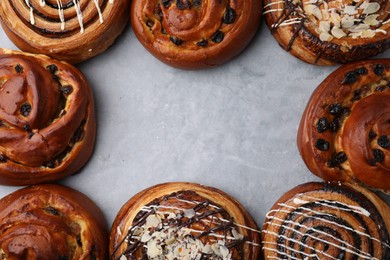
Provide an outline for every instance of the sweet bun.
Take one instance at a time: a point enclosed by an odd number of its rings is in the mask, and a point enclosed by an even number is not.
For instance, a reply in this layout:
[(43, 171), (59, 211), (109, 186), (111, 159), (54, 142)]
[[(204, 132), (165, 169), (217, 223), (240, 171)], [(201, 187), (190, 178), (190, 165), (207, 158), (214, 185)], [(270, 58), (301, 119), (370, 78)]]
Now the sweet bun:
[(128, 15), (130, 8), (130, 0), (91, 0), (87, 1), (73, 0), (0, 0), (0, 22), (9, 38), (23, 51), (48, 55), (59, 60), (63, 60), (72, 63), (76, 63), (84, 61), (93, 57), (105, 51), (115, 40), (122, 32), (128, 22)]
[(262, 239), (264, 260), (273, 259), (376, 259), (381, 260), (390, 259), (390, 239), (389, 235), (390, 227), (390, 208), (386, 203), (372, 192), (357, 185), (337, 183), (306, 183), (290, 190), (277, 201), (268, 213), (262, 231)]
[(225, 0), (221, 1), (183, 0), (155, 0), (151, 1), (145, 0), (133, 0), (131, 7), (131, 23), (135, 34), (145, 48), (157, 58), (163, 62), (174, 67), (185, 69), (197, 69), (206, 68), (224, 63), (241, 52), (253, 37), (259, 25), (261, 13), (261, 0), (241, 0), (235, 1)]
[(389, 192), (390, 188), (390, 105), (390, 60), (382, 59), (356, 62), (341, 66), (324, 80), (313, 93), (303, 114), (299, 128), (297, 140), (299, 150), (305, 163), (312, 172), (327, 181), (335, 180), (340, 181), (358, 182), (367, 186)]
[(0, 200), (0, 253), (1, 259), (40, 259), (44, 260), (63, 259), (73, 260), (86, 259), (93, 259), (102, 260), (107, 259), (107, 245), (108, 237), (106, 229), (106, 223), (101, 212), (95, 204), (82, 193), (60, 185), (36, 185), (19, 190), (5, 197)]
[(0, 48), (0, 183), (10, 185), (27, 185), (55, 181), (77, 172), (88, 160), (92, 153), (94, 144), (96, 127), (93, 97), (88, 84), (79, 70), (66, 63), (57, 61), (42, 55), (34, 55)]
[(358, 0), (351, 1), (341, 0), (332, 0), (328, 1), (320, 0), (288, 0), (284, 1), (276, 0), (264, 0), (264, 17), (269, 28), (275, 38), (281, 47), (303, 61), (313, 64), (324, 65), (330, 65), (340, 63), (346, 63), (351, 61), (360, 60), (382, 53), (390, 47), (390, 22), (388, 14), (390, 10), (390, 4), (388, 1)]
[(191, 183), (168, 183), (157, 185), (140, 192), (129, 200), (120, 210), (112, 226), (110, 236), (110, 253), (111, 259), (143, 259), (155, 257), (159, 259), (184, 259), (188, 257), (195, 259), (257, 259), (260, 253), (259, 232), (255, 223), (243, 207), (234, 199), (220, 190)]

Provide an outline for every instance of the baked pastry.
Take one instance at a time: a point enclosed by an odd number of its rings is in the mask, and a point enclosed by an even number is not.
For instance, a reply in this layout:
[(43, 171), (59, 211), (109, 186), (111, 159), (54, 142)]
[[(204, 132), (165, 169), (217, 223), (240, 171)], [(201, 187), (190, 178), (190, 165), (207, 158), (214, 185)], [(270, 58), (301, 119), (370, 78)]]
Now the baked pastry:
[(48, 55), (59, 60), (63, 60), (72, 63), (76, 63), (84, 61), (93, 57), (105, 51), (123, 31), (128, 21), (128, 15), (130, 8), (130, 0), (92, 0), (88, 1), (74, 0), (0, 0), (0, 22), (9, 38), (23, 51)]
[(270, 259), (376, 259), (381, 260), (390, 259), (390, 238), (389, 234), (390, 228), (390, 208), (386, 203), (373, 193), (366, 189), (349, 184), (333, 183), (306, 183), (289, 191), (278, 200), (267, 214), (262, 233), (262, 245), (265, 260)]
[(157, 58), (163, 62), (174, 67), (186, 69), (197, 69), (206, 68), (224, 63), (241, 52), (253, 37), (259, 25), (261, 13), (261, 0), (216, 1), (184, 0), (133, 0), (131, 7), (131, 23), (135, 34), (145, 48)]
[(55, 181), (77, 172), (87, 161), (92, 153), (94, 144), (96, 127), (93, 97), (88, 84), (79, 70), (68, 64), (51, 59), (46, 56), (29, 54), (0, 48), (0, 183), (10, 185), (27, 185)]
[(322, 82), (312, 95), (303, 114), (299, 128), (297, 141), (299, 150), (305, 163), (312, 172), (327, 181), (333, 180), (358, 182), (373, 188), (390, 191), (390, 143), (389, 139), (390, 131), (389, 125), (390, 113), (390, 60), (371, 60), (351, 63), (340, 67)]
[(60, 185), (36, 185), (19, 190), (0, 200), (0, 253), (1, 259), (40, 259), (44, 260), (63, 259), (73, 260), (86, 259), (107, 259), (107, 245), (108, 239), (104, 217), (96, 205), (82, 193)]
[(243, 207), (234, 199), (220, 190), (191, 183), (167, 183), (154, 186), (139, 193), (129, 200), (120, 210), (113, 224), (110, 235), (110, 259), (240, 259), (257, 259), (260, 253), (259, 234), (255, 223)]
[(330, 65), (338, 63), (344, 63), (356, 60), (361, 60), (378, 54), (387, 50), (390, 46), (390, 5), (388, 1), (378, 0), (351, 0), (347, 1), (343, 0), (264, 0), (264, 14), (266, 22), (271, 32), (281, 47), (303, 61), (313, 64), (324, 65)]

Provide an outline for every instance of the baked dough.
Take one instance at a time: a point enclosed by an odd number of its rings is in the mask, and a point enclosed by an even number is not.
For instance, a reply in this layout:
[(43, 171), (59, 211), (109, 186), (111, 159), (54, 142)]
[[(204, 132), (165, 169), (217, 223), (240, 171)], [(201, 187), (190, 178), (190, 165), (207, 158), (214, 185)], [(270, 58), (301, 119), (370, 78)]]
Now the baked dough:
[(207, 68), (224, 63), (241, 52), (253, 37), (258, 28), (261, 14), (261, 0), (240, 0), (236, 1), (224, 0), (213, 0), (209, 1), (195, 0), (150, 0), (133, 0), (131, 8), (131, 23), (135, 34), (145, 48), (157, 58), (167, 64), (178, 68), (189, 69), (196, 69)]
[(68, 260), (93, 259), (102, 260), (107, 259), (107, 245), (108, 237), (106, 229), (106, 223), (101, 212), (95, 204), (83, 194), (67, 187), (58, 185), (36, 185), (19, 190), (5, 197), (0, 200), (0, 259), (30, 259), (51, 260), (55, 259)]
[(390, 126), (389, 122), (390, 116), (390, 80), (390, 60), (371, 60), (351, 63), (340, 67), (326, 78), (313, 93), (308, 103), (300, 123), (297, 140), (299, 150), (305, 163), (312, 172), (327, 181), (333, 180), (355, 182), (387, 192), (390, 192)]
[(0, 49), (0, 183), (11, 185), (27, 185), (55, 181), (77, 172), (89, 159), (93, 151), (96, 127), (93, 97), (88, 84), (79, 70), (68, 64), (51, 59), (46, 56), (29, 54), (10, 50)]
[(191, 183), (168, 183), (157, 185), (140, 192), (129, 200), (120, 210), (112, 226), (110, 237), (110, 254), (112, 259), (141, 259), (159, 257), (166, 259), (186, 259), (189, 255), (191, 259), (257, 259), (259, 255), (259, 232), (253, 220), (242, 206), (230, 196), (220, 190)]
[(330, 65), (338, 63), (344, 63), (356, 60), (361, 60), (382, 53), (390, 47), (390, 2), (383, 0), (282, 0), (263, 0), (264, 8), (263, 12), (265, 17), (266, 22), (271, 32), (281, 47), (303, 61), (313, 64), (324, 65)]
[(264, 260), (275, 259), (390, 259), (390, 239), (389, 235), (390, 227), (390, 208), (385, 202), (373, 193), (366, 189), (356, 185), (337, 183), (306, 183), (290, 190), (279, 199), (267, 214), (262, 233), (262, 240), (264, 256)]
[(115, 40), (122, 32), (128, 22), (128, 14), (130, 10), (130, 0), (89, 0), (87, 1), (75, 0), (0, 0), (0, 22), (9, 38), (13, 41), (15, 45), (23, 51), (48, 55), (59, 60), (63, 60), (72, 63), (76, 63), (84, 61), (93, 57), (105, 51)]

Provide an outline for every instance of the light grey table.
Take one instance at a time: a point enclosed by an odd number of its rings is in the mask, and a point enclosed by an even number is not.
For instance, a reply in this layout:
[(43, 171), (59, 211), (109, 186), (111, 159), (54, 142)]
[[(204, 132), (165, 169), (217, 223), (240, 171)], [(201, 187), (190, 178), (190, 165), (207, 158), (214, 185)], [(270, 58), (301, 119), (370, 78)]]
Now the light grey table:
[[(283, 193), (299, 184), (321, 180), (309, 172), (298, 153), (296, 142), (297, 129), (302, 113), (313, 90), (336, 67), (319, 67), (306, 64), (291, 56), (279, 47), (263, 22), (259, 32), (246, 50), (238, 57), (224, 65), (213, 69), (198, 71), (185, 71), (172, 68), (158, 61), (143, 48), (129, 27), (117, 42), (103, 54), (78, 66), (84, 73), (89, 81), (95, 96), (98, 130), (94, 155), (81, 173), (60, 182), (87, 194), (102, 209), (107, 219), (107, 226), (110, 227), (120, 207), (134, 194), (152, 185), (164, 182), (177, 181), (196, 182), (221, 189), (238, 199), (248, 210), (260, 227), (267, 211)], [(0, 27), (0, 47), (15, 48)], [(19, 188), (0, 186), (0, 198)]]

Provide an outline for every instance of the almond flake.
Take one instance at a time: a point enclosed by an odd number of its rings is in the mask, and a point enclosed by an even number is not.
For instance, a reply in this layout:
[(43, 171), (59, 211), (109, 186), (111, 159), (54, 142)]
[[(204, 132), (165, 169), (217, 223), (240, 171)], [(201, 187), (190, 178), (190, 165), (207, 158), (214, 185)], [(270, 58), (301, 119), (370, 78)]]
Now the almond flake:
[(232, 230), (232, 234), (234, 238), (238, 240), (242, 240), (244, 237), (243, 235), (238, 232), (234, 227)]
[(371, 38), (375, 36), (375, 32), (373, 30), (369, 29), (370, 30), (366, 30), (362, 31), (361, 38)]
[(147, 244), (147, 254), (149, 258), (153, 258), (158, 256), (162, 254), (162, 252), (161, 248), (157, 245), (156, 241), (152, 240), (150, 240)]
[(145, 243), (149, 241), (152, 237), (148, 232), (145, 232), (142, 236), (140, 240), (142, 243)]
[(222, 256), (224, 259), (227, 258), (228, 254), (229, 256), (229, 249), (225, 246), (220, 246), (220, 248), (219, 248), (221, 252)]
[(354, 18), (350, 16), (345, 15), (347, 16), (344, 16), (341, 20), (341, 24), (342, 28), (349, 28), (353, 26), (354, 24)]
[(146, 220), (145, 226), (150, 227), (157, 227), (160, 223), (161, 222), (159, 218), (155, 215), (149, 215)]
[(343, 11), (344, 13), (345, 14), (354, 15), (358, 13), (358, 12), (355, 6), (345, 6)]
[(195, 212), (194, 209), (188, 209), (184, 211), (184, 214), (187, 218), (191, 218), (195, 216)]
[(362, 13), (365, 14), (372, 14), (377, 12), (380, 8), (380, 4), (376, 2), (371, 2), (369, 3), (368, 3), (366, 7), (364, 9)]
[(322, 20), (322, 15), (321, 11), (318, 6), (311, 4), (306, 4), (308, 5), (304, 5), (304, 11), (309, 15), (314, 15), (318, 20)]
[(342, 29), (335, 27), (333, 27), (331, 31), (331, 34), (338, 39), (339, 39), (346, 36), (346, 35)]
[(340, 15), (333, 11), (331, 13), (331, 17), (330, 21), (334, 24), (335, 27), (340, 27), (341, 25), (340, 20), (341, 22)]
[(370, 14), (372, 15), (367, 15), (364, 20), (363, 22), (368, 25), (371, 26), (375, 26), (379, 24), (379, 21), (377, 19), (379, 16), (379, 14)]

